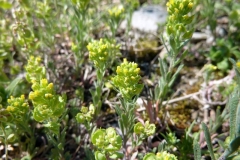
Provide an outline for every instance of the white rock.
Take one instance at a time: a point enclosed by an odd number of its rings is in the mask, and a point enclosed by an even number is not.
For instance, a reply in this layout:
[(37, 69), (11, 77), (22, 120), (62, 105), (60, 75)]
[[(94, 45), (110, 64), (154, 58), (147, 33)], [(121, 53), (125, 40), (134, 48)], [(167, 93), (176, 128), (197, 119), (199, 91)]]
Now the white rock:
[[(131, 27), (140, 31), (147, 32), (154, 32), (156, 33), (158, 29), (158, 25), (160, 24), (164, 24), (166, 22), (167, 18), (167, 13), (166, 9), (161, 6), (157, 5), (148, 5), (142, 7), (138, 10), (133, 12), (132, 18)], [(126, 20), (124, 20), (120, 27), (121, 28), (123, 29), (126, 28), (126, 24), (127, 26)]]

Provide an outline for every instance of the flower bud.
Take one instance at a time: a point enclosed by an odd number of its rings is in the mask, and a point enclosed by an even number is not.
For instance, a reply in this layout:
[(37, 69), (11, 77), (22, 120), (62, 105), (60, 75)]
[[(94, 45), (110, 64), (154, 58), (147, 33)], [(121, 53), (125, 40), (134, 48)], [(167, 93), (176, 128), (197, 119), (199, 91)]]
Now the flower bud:
[(138, 95), (141, 91), (143, 87), (143, 85), (138, 83), (141, 78), (139, 74), (140, 70), (137, 65), (136, 63), (130, 62), (128, 62), (125, 58), (123, 62), (120, 66), (118, 66), (116, 71), (117, 73), (118, 74), (114, 77), (112, 79), (113, 84), (119, 89), (122, 96), (128, 100), (131, 100), (133, 96)]
[(144, 130), (144, 126), (142, 125), (143, 124), (139, 122), (135, 124), (134, 127), (134, 133), (138, 134), (142, 134)]

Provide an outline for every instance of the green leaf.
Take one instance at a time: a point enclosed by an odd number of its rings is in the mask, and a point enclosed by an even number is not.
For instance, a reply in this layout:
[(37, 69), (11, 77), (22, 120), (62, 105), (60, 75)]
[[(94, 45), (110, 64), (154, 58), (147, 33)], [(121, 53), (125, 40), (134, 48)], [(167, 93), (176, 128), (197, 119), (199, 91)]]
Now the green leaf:
[(26, 6), (24, 7), (30, 8), (30, 4), (29, 1), (31, 0), (22, 0), (18, 2), (22, 5), (20, 6)]
[(38, 111), (40, 109), (36, 107), (35, 106), (33, 113), (33, 117), (36, 121), (41, 122), (44, 120), (45, 120), (46, 117), (42, 117), (44, 116)]
[(0, 8), (8, 10), (6, 9), (8, 9), (12, 8), (12, 4), (8, 2), (2, 1), (0, 1)]
[(25, 39), (26, 38), (30, 38), (32, 35), (31, 31), (27, 28), (25, 28), (24, 30), (23, 28), (24, 34)]
[(174, 57), (177, 53), (176, 54), (177, 51), (177, 46), (175, 45), (177, 45), (175, 40), (174, 37), (175, 36), (170, 35), (169, 42), (171, 47), (173, 51)]
[(4, 83), (8, 82), (9, 79), (8, 78), (6, 74), (2, 71), (0, 71), (0, 83)]
[(240, 155), (236, 155), (238, 156), (235, 156), (231, 159), (234, 160), (239, 160), (240, 159)]
[(20, 159), (23, 160), (31, 160), (32, 159), (30, 155), (27, 155), (22, 158)]
[(106, 156), (104, 156), (106, 155), (98, 151), (97, 151), (93, 154), (95, 154), (95, 159), (98, 160), (107, 160)]
[(13, 116), (10, 115), (9, 112), (4, 109), (0, 109), (0, 122), (11, 122), (13, 120)]
[(176, 66), (182, 62), (183, 62), (183, 59), (187, 56), (188, 52), (188, 50), (185, 50), (181, 55), (181, 57), (177, 60), (174, 62), (174, 68)]
[(86, 154), (86, 158), (83, 159), (86, 160), (94, 160), (95, 158), (93, 157), (95, 157), (92, 149), (89, 148), (91, 147), (84, 146), (84, 153)]
[(114, 153), (109, 156), (109, 157), (113, 159), (118, 159), (116, 158), (122, 159), (124, 156), (124, 154), (119, 152), (114, 152)]
[(220, 158), (218, 159), (225, 159), (230, 155), (236, 151), (237, 151), (240, 145), (240, 136), (238, 137), (231, 141), (231, 142), (228, 147), (224, 152)]
[(195, 139), (193, 143), (194, 155), (194, 160), (201, 160), (201, 151), (200, 146), (197, 141), (197, 139)]
[(148, 153), (144, 156), (143, 160), (157, 160), (156, 155), (152, 153)]
[(221, 110), (220, 109), (222, 108), (218, 107), (217, 106), (216, 115), (216, 119), (214, 123), (215, 123), (214, 126), (211, 131), (214, 133), (215, 133), (217, 129), (221, 126), (224, 121), (225, 116), (223, 115), (225, 114), (223, 110), (222, 114), (221, 115)]
[(77, 0), (71, 0), (74, 5), (76, 5), (77, 4)]
[(172, 75), (172, 73), (170, 72), (168, 72), (166, 76), (166, 79), (165, 79), (168, 83), (170, 79), (171, 79)]
[(0, 85), (0, 103), (2, 104), (7, 101), (8, 95), (6, 92), (4, 87)]
[(211, 159), (214, 160), (215, 160), (215, 158), (212, 145), (211, 140), (210, 134), (208, 128), (204, 122), (202, 122), (202, 126), (204, 133), (208, 148), (208, 149), (210, 153)]
[(123, 135), (125, 135), (125, 130), (123, 124), (122, 119), (119, 119), (118, 122), (120, 129), (121, 130)]
[(229, 15), (229, 18), (233, 20), (238, 19), (238, 15), (239, 17), (238, 12), (237, 10), (233, 10)]
[(218, 69), (225, 71), (228, 69), (229, 69), (229, 64), (227, 59), (225, 58), (224, 60), (218, 63), (217, 64)]
[(229, 60), (234, 66), (236, 74), (237, 82), (237, 83), (240, 87), (240, 70), (236, 65), (236, 61), (234, 59), (230, 58), (229, 59)]
[(58, 135), (60, 130), (60, 124), (56, 122), (49, 122), (45, 124), (44, 123), (44, 127), (48, 128), (53, 134)]
[(196, 123), (195, 119), (191, 124), (189, 128), (187, 130), (186, 134), (187, 136), (190, 135), (191, 132), (193, 128)]
[(15, 78), (6, 88), (6, 92), (8, 92), (8, 95), (12, 95), (12, 94), (14, 90), (18, 84), (18, 83), (22, 81), (22, 78)]
[(174, 74), (171, 79), (171, 81), (170, 81), (168, 86), (171, 87), (175, 81), (179, 73), (182, 69), (184, 65), (182, 63), (177, 69), (177, 70)]
[(190, 39), (186, 40), (182, 42), (181, 43), (179, 47), (178, 46), (178, 50), (181, 50), (185, 45), (186, 47), (186, 44), (190, 41), (188, 40)]
[(122, 114), (121, 117), (121, 119), (123, 120), (122, 123), (123, 121), (123, 126), (126, 127), (128, 127), (128, 118), (126, 114)]
[(185, 32), (182, 37), (184, 39), (190, 39), (192, 37), (194, 30), (192, 28), (192, 30)]
[(162, 151), (166, 150), (167, 146), (167, 142), (165, 141), (161, 141), (163, 142), (159, 143), (158, 148), (158, 152), (164, 152)]
[(160, 58), (159, 59), (159, 63), (161, 75), (162, 76), (165, 78), (167, 73), (167, 66), (164, 60)]
[(97, 140), (98, 142), (99, 138), (105, 137), (105, 133), (106, 135), (105, 130), (106, 129), (98, 129), (98, 130), (94, 132), (91, 136), (91, 141), (94, 145), (98, 145)]
[(236, 128), (235, 132), (235, 136), (238, 137), (240, 136), (240, 100), (237, 107), (236, 116), (236, 127), (234, 128)]
[(230, 113), (230, 138), (232, 141), (235, 137), (236, 129), (236, 113), (240, 97), (240, 90), (238, 86), (236, 89), (235, 87), (235, 89), (230, 96), (227, 106), (229, 107)]
[(16, 135), (12, 133), (13, 134), (8, 135), (7, 140), (7, 141), (11, 143), (15, 141), (16, 139)]

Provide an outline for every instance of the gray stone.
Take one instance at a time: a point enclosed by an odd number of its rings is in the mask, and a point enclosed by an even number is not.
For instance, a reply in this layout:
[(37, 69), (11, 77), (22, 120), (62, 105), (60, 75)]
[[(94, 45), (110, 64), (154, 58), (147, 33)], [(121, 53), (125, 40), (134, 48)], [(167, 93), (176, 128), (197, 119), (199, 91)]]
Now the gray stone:
[(144, 6), (142, 7), (138, 10), (133, 13), (132, 20), (131, 24), (132, 28), (137, 29), (141, 31), (148, 32), (157, 32), (158, 26), (159, 24), (163, 24), (166, 22), (167, 18), (167, 13), (166, 9), (161, 6), (157, 5), (147, 5), (149, 6)]

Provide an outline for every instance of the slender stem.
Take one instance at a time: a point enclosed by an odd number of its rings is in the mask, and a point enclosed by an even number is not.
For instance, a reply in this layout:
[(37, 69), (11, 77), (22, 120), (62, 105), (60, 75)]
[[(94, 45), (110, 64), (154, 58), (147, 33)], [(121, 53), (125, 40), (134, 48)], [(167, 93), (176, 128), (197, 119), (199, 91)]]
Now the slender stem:
[(3, 132), (4, 136), (5, 150), (5, 154), (6, 158), (5, 159), (7, 160), (8, 158), (8, 145), (7, 136), (4, 128), (2, 122), (1, 124), (1, 128)]
[(34, 153), (33, 154), (34, 150), (33, 152), (35, 144), (35, 138), (32, 130), (30, 130), (30, 127), (29, 129), (27, 119), (26, 121), (20, 122), (18, 124), (19, 128), (20, 126), (22, 130), (26, 132), (27, 132), (28, 135), (30, 139), (30, 144), (27, 149), (28, 152), (30, 152), (30, 156), (33, 157)]
[(57, 149), (58, 152), (61, 158), (65, 157), (63, 155), (63, 151), (64, 150), (60, 149), (59, 150), (58, 143), (61, 138), (60, 137), (60, 132), (57, 136), (56, 134), (57, 140), (55, 138), (52, 134), (50, 130), (49, 131), (48, 135), (47, 133), (48, 138), (52, 143), (55, 149)]

